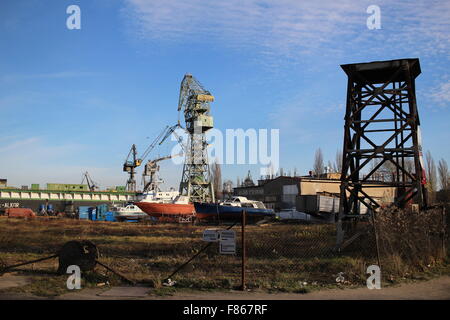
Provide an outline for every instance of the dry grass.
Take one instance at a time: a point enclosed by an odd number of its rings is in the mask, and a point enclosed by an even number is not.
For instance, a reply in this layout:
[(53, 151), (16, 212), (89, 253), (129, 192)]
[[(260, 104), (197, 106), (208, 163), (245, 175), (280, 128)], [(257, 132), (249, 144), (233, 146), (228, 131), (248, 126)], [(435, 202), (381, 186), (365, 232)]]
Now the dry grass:
[[(200, 239), (205, 226), (169, 224), (145, 224), (98, 222), (63, 219), (16, 219), (0, 218), (0, 262), (8, 265), (39, 258), (55, 253), (66, 242), (72, 240), (89, 240), (96, 244), (101, 254), (100, 260), (129, 278), (154, 288), (155, 292), (166, 294), (179, 289), (209, 290), (237, 288), (240, 284), (241, 270), (240, 245), (236, 256), (219, 255), (217, 242), (212, 245), (171, 279), (177, 281), (176, 286), (169, 288), (162, 286), (162, 282), (179, 266), (200, 250), (206, 244)], [(365, 271), (368, 265), (375, 263), (373, 250), (365, 251), (360, 248), (354, 248), (343, 254), (337, 254), (331, 250), (335, 243), (335, 230), (333, 225), (295, 225), (272, 224), (262, 227), (253, 225), (246, 228), (248, 261), (247, 270), (248, 287), (276, 291), (304, 292), (319, 287), (335, 286), (337, 274), (343, 271), (346, 285), (365, 285)], [(17, 290), (24, 290), (35, 294), (48, 296), (60, 294), (68, 290), (64, 288), (67, 277), (56, 275), (58, 259), (54, 259), (22, 267), (21, 270), (35, 279), (32, 285)], [(98, 282), (120, 283), (120, 279), (98, 266), (95, 273), (83, 274), (83, 287), (96, 286)], [(234, 227), (240, 244), (240, 227)]]
[(448, 240), (445, 234), (446, 224), (446, 220), (442, 213), (442, 209), (436, 208), (417, 213), (395, 209), (384, 210), (377, 214), (376, 223), (376, 228), (379, 240), (380, 254), (383, 262), (383, 269), (388, 272), (393, 276), (401, 276), (412, 273), (425, 271), (432, 266), (441, 264), (446, 261), (447, 253), (445, 244)]

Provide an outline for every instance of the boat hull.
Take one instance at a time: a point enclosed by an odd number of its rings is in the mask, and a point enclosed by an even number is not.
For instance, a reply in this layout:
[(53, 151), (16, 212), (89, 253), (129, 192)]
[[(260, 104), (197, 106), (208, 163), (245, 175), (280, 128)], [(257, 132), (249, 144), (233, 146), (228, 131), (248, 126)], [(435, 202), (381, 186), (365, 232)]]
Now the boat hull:
[(138, 202), (134, 204), (139, 207), (143, 211), (147, 214), (154, 217), (169, 216), (190, 216), (195, 215), (195, 210), (193, 204), (182, 204), (160, 203), (142, 202)]
[(269, 217), (274, 217), (275, 215), (274, 211), (270, 209), (266, 209), (249, 207), (242, 207), (221, 205), (210, 203), (199, 203), (195, 202), (194, 205), (196, 213), (196, 218), (204, 220), (232, 220), (236, 221), (241, 219), (241, 214), (245, 209), (247, 220), (260, 220)]

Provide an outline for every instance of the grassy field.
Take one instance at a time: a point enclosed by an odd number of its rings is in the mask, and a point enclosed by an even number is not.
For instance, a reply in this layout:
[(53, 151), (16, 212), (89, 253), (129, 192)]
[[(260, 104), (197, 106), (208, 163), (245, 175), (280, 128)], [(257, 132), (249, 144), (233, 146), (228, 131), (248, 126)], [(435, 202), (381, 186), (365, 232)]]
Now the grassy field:
[[(181, 225), (177, 224), (148, 224), (97, 222), (65, 219), (15, 219), (0, 217), (0, 263), (4, 266), (44, 257), (55, 253), (66, 242), (72, 240), (89, 240), (96, 244), (101, 255), (99, 260), (138, 283), (150, 286), (155, 294), (169, 294), (177, 290), (221, 290), (239, 287), (241, 279), (241, 267), (240, 226), (234, 226), (238, 237), (238, 255), (219, 255), (217, 242), (213, 244), (172, 278), (177, 283), (172, 287), (163, 286), (163, 281), (180, 265), (197, 253), (206, 243), (202, 241), (202, 233), (206, 226)], [(290, 225), (275, 223), (262, 226), (251, 225), (246, 227), (247, 251), (247, 280), (249, 289), (258, 290), (297, 292), (304, 292), (324, 287), (347, 286), (357, 286), (365, 284), (367, 266), (377, 262), (372, 239), (368, 239), (364, 245), (357, 244), (341, 254), (333, 252), (335, 230), (333, 225)], [(58, 259), (50, 260), (20, 267), (20, 272), (34, 279), (30, 285), (8, 290), (31, 293), (43, 296), (52, 296), (67, 292), (65, 286), (68, 275), (57, 275)], [(121, 284), (121, 279), (97, 265), (95, 272), (87, 272), (82, 274), (82, 288), (100, 286)], [(344, 282), (337, 284), (336, 279), (339, 272), (344, 272)]]

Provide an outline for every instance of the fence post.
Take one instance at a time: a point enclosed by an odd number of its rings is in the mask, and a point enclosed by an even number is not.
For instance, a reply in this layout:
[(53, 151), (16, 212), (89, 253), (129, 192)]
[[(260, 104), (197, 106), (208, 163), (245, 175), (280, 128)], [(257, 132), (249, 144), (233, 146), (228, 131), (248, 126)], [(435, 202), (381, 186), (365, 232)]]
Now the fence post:
[(372, 215), (372, 219), (374, 232), (376, 248), (377, 258), (378, 266), (381, 270), (381, 261), (380, 256), (379, 243), (377, 231), (376, 221), (375, 217), (376, 213), (375, 210), (373, 210)]
[(447, 223), (445, 205), (443, 205), (442, 210), (442, 218), (443, 228), (442, 245), (442, 250), (443, 257), (444, 259), (447, 255), (446, 248), (446, 239)]
[(246, 290), (246, 247), (245, 234), (246, 216), (246, 212), (247, 211), (243, 210), (241, 216), (242, 216), (242, 220), (241, 225), (242, 223), (241, 230), (241, 245), (242, 249), (241, 256), (242, 254), (241, 268), (242, 266), (241, 273), (241, 290), (244, 291)]

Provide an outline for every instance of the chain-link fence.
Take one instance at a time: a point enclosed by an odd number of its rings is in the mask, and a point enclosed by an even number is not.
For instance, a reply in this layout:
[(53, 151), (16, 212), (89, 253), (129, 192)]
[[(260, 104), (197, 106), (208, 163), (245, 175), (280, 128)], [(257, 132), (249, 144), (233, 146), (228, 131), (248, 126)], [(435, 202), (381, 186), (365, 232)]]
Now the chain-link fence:
[[(431, 210), (415, 213), (397, 210), (383, 210), (374, 217), (357, 223), (347, 223), (347, 236), (340, 247), (336, 247), (336, 225), (332, 223), (324, 224), (309, 224), (270, 222), (258, 225), (254, 224), (245, 226), (245, 242), (246, 256), (242, 258), (242, 227), (240, 223), (233, 227), (237, 234), (237, 250), (235, 255), (223, 255), (219, 253), (219, 243), (210, 244), (203, 254), (196, 256), (191, 268), (187, 268), (172, 278), (177, 279), (182, 274), (181, 284), (188, 282), (198, 287), (208, 283), (210, 288), (216, 285), (229, 288), (238, 288), (244, 279), (247, 289), (267, 289), (275, 291), (284, 291), (303, 292), (312, 287), (327, 287), (333, 285), (365, 285), (368, 275), (367, 268), (372, 265), (380, 266), (382, 281), (392, 281), (433, 267), (445, 261), (448, 238), (445, 234), (445, 218), (442, 207)], [(241, 278), (244, 270), (245, 278)]]
[(253, 288), (265, 288), (274, 290), (303, 291), (308, 287), (315, 286), (326, 286), (337, 283), (346, 284), (360, 282), (368, 265), (376, 264), (376, 247), (373, 234), (366, 230), (368, 226), (360, 226), (365, 230), (360, 237), (347, 246), (345, 250), (341, 252), (336, 249), (336, 226), (332, 224), (274, 224), (263, 227), (249, 227), (247, 235), (248, 269), (248, 287)]
[[(375, 238), (369, 223), (359, 223), (357, 231), (361, 231), (361, 237), (347, 245), (343, 252), (336, 251), (336, 226), (332, 224), (308, 224), (269, 222), (264, 224), (245, 224), (245, 244), (242, 240), (242, 224), (211, 226), (185, 226), (184, 231), (190, 234), (189, 243), (174, 245), (166, 251), (177, 257), (177, 264), (172, 264), (171, 272), (157, 267), (161, 263), (155, 262), (147, 264), (154, 275), (158, 274), (159, 279), (168, 279), (176, 282), (178, 287), (203, 288), (207, 289), (218, 288), (240, 288), (244, 280), (247, 289), (267, 289), (271, 290), (301, 292), (311, 286), (326, 286), (334, 284), (360, 284), (366, 276), (365, 271), (369, 265), (377, 264), (377, 254)], [(220, 253), (220, 242), (202, 242), (202, 233), (207, 229), (236, 230), (236, 253), (229, 255)], [(183, 254), (179, 251), (186, 245), (190, 246), (189, 254)], [(154, 259), (168, 259), (167, 255), (163, 257), (162, 252), (158, 252)], [(241, 256), (245, 247), (245, 257)], [(169, 263), (163, 265), (169, 268)], [(179, 237), (186, 238), (179, 233)]]
[[(372, 219), (361, 221), (348, 231), (341, 250), (336, 250), (336, 227), (335, 223), (319, 224), (285, 223), (274, 221), (261, 224), (245, 224), (245, 256), (243, 260), (242, 226), (240, 222), (216, 225), (183, 225), (166, 223), (144, 224), (80, 221), (64, 219), (43, 220), (39, 219), (24, 220), (4, 219), (0, 220), (0, 249), (2, 264), (9, 265), (37, 258), (54, 252), (66, 242), (72, 240), (89, 240), (96, 244), (101, 254), (99, 259), (132, 280), (158, 288), (163, 288), (167, 285), (176, 288), (209, 289), (236, 289), (241, 288), (244, 262), (246, 287), (255, 290), (259, 289), (279, 291), (304, 292), (310, 288), (337, 285), (364, 285), (368, 276), (366, 272), (368, 265), (380, 265), (383, 281), (391, 281), (397, 278), (428, 270), (442, 263), (446, 258), (449, 245), (445, 230), (445, 216), (441, 207), (424, 212), (414, 213), (396, 210), (382, 210)], [(206, 242), (203, 238), (204, 229), (234, 230), (236, 235), (236, 254), (220, 254), (220, 242)], [(46, 262), (28, 267), (35, 271), (50, 271), (57, 268), (56, 262)], [(113, 279), (112, 274), (105, 274)]]

